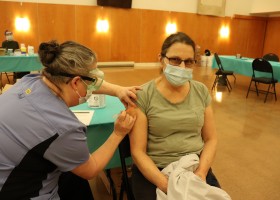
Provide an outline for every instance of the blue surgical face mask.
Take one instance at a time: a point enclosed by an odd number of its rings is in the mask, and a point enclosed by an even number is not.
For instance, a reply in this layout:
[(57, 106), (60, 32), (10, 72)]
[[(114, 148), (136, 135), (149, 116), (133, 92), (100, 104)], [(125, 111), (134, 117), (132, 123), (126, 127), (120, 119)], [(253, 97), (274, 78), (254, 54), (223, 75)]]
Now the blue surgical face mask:
[(187, 68), (182, 68), (177, 66), (169, 65), (171, 64), (166, 64), (166, 67), (164, 71), (164, 74), (169, 83), (174, 86), (180, 86), (184, 85), (187, 81), (192, 80), (192, 75), (193, 69)]

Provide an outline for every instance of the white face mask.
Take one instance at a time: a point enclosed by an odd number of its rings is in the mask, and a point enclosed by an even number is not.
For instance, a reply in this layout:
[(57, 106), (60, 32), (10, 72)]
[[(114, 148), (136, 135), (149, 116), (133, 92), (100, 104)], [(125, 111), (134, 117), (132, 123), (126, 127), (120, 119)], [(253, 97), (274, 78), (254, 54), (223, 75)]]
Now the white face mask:
[(13, 40), (13, 35), (7, 35), (6, 38), (6, 40), (11, 41)]
[(184, 85), (187, 81), (192, 80), (192, 75), (193, 69), (186, 68), (182, 68), (177, 66), (169, 65), (171, 64), (166, 64), (166, 67), (164, 71), (164, 74), (169, 83), (174, 86), (180, 86)]
[(98, 90), (101, 86), (103, 82), (104, 76), (104, 72), (96, 68), (92, 70), (91, 69), (90, 74), (94, 74), (92, 75), (98, 79), (92, 83), (88, 85), (82, 78), (81, 81), (85, 84), (87, 88), (87, 92), (85, 96), (83, 97), (81, 96), (77, 90), (73, 90), (78, 94), (79, 98), (79, 104), (85, 103), (89, 99), (92, 94), (92, 92)]
[(79, 98), (79, 104), (85, 103), (90, 97), (92, 93), (92, 91), (91, 90), (87, 90), (87, 92), (85, 96), (83, 97), (81, 96), (77, 90), (75, 92), (78, 94)]

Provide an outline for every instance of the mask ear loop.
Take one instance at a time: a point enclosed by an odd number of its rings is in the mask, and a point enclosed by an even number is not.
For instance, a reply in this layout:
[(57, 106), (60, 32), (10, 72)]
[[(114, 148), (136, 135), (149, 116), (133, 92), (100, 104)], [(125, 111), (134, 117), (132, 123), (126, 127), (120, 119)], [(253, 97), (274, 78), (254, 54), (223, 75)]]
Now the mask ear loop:
[(80, 98), (82, 98), (78, 91), (79, 90), (74, 90), (77, 94), (79, 97)]

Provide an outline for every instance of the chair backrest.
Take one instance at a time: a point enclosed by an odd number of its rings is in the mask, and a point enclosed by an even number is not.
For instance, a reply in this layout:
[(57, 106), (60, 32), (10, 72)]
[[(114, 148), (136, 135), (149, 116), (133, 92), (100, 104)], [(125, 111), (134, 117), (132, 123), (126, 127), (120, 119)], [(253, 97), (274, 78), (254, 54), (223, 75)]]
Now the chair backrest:
[(263, 57), (263, 59), (267, 60), (268, 61), (272, 61), (279, 62), (279, 58), (278, 55), (277, 55), (273, 53), (267, 53), (269, 54), (265, 54)]
[(253, 60), (252, 64), (253, 72), (253, 76), (255, 76), (255, 71), (270, 73), (271, 73), (272, 77), (273, 78), (274, 78), (273, 75), (273, 69), (271, 64), (266, 60), (262, 58), (257, 58)]
[(130, 144), (129, 137), (130, 136), (126, 135), (121, 142), (118, 147), (120, 156), (121, 166), (122, 166), (123, 180), (122, 180), (125, 187), (125, 189), (127, 193), (127, 199), (130, 200), (134, 200), (134, 198), (128, 176), (126, 166), (126, 160), (124, 159), (131, 157)]
[(223, 66), (222, 65), (221, 61), (217, 53), (214, 53), (214, 56), (217, 64), (219, 68), (219, 70), (224, 70)]
[(126, 158), (131, 157), (130, 146), (129, 137), (127, 134), (123, 139), (119, 145), (119, 150), (121, 158), (122, 160), (122, 158)]

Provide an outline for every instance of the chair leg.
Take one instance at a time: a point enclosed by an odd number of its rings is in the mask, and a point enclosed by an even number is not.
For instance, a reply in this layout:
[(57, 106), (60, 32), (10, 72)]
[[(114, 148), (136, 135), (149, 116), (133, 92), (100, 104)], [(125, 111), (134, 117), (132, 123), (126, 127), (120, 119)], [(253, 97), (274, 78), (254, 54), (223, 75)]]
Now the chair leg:
[(232, 88), (230, 83), (226, 75), (226, 81), (227, 87), (229, 92), (231, 92)]
[(117, 195), (115, 185), (113, 180), (111, 176), (111, 172), (110, 169), (106, 169), (105, 172), (106, 170), (106, 174), (109, 181), (112, 192), (113, 198), (113, 200), (117, 200)]
[(8, 82), (10, 85), (10, 81), (7, 73), (5, 72), (4, 72), (6, 76)]
[(234, 85), (236, 82), (236, 78), (234, 74), (233, 73), (234, 81)]
[(211, 90), (213, 90), (215, 88), (218, 78), (217, 74), (215, 79)]
[(124, 183), (123, 178), (122, 176), (122, 181), (120, 190), (119, 199), (119, 200), (123, 200), (124, 188)]
[(271, 84), (269, 84), (268, 89), (266, 93), (265, 99), (264, 102), (265, 103), (267, 99), (268, 94), (270, 91)]
[(247, 99), (251, 86), (252, 81), (251, 79), (249, 86), (246, 97)]
[(228, 91), (231, 92), (231, 90), (229, 86), (228, 87), (228, 83), (227, 85)]
[(259, 92), (257, 86), (257, 82), (255, 80), (255, 85), (257, 96), (259, 96)]
[(232, 89), (232, 87), (230, 83), (228, 78), (227, 77), (226, 75), (226, 79), (228, 86), (229, 84), (230, 89)]
[(274, 90), (275, 100), (276, 101), (277, 101), (277, 97), (276, 92), (275, 83), (273, 83)]

